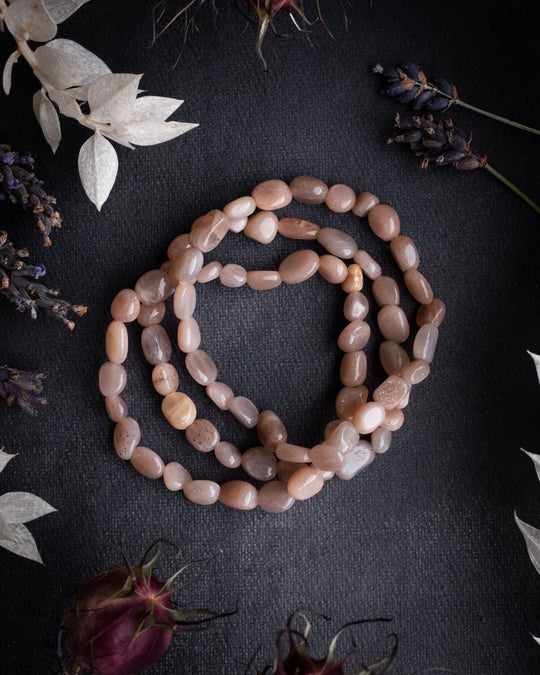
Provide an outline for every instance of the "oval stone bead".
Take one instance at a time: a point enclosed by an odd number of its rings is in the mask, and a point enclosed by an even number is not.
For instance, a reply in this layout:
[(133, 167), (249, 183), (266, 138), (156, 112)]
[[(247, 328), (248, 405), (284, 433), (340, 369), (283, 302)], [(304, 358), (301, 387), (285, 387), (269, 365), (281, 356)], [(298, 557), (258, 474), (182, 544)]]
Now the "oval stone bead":
[(194, 403), (187, 395), (182, 392), (175, 392), (166, 396), (162, 402), (162, 412), (170, 424), (175, 428), (181, 430), (185, 429), (193, 423), (196, 417), (196, 408)]
[(164, 317), (166, 309), (164, 302), (151, 305), (141, 304), (139, 313), (137, 320), (141, 326), (146, 327), (160, 324)]
[(409, 387), (405, 381), (400, 377), (396, 375), (390, 375), (373, 391), (373, 400), (379, 403), (387, 410), (397, 407), (409, 393)]
[(379, 352), (379, 356), (381, 364), (387, 375), (399, 374), (403, 367), (409, 362), (409, 358), (407, 352), (401, 345), (394, 341), (384, 341), (380, 343)]
[(256, 205), (260, 210), (271, 211), (287, 206), (292, 200), (292, 194), (291, 190), (287, 184), (280, 180), (273, 179), (259, 183), (253, 190), (251, 195), (254, 200)]
[(264, 447), (270, 450), (274, 450), (278, 444), (286, 443), (287, 439), (287, 432), (283, 423), (276, 413), (269, 410), (265, 410), (258, 415), (257, 424), (257, 431), (260, 441)]
[(206, 386), (214, 382), (217, 377), (217, 368), (211, 357), (204, 351), (198, 349), (187, 354), (185, 360), (186, 367), (192, 378), (199, 384)]
[(187, 441), (196, 449), (201, 452), (209, 452), (213, 450), (220, 441), (220, 434), (216, 427), (207, 419), (196, 419), (191, 425), (186, 428), (185, 432)]
[(353, 189), (346, 185), (342, 184), (335, 184), (329, 188), (325, 201), (330, 210), (339, 213), (344, 213), (350, 211), (356, 203), (356, 194)]
[(183, 489), (187, 483), (191, 481), (191, 475), (182, 465), (176, 462), (171, 462), (164, 466), (163, 478), (166, 488), (171, 491), (178, 491)]
[(220, 276), (220, 280), (223, 285), (227, 287), (235, 288), (243, 286), (246, 282), (247, 277), (247, 273), (244, 267), (236, 264), (227, 264), (221, 269)]
[(355, 263), (359, 265), (363, 271), (363, 272), (369, 279), (373, 280), (379, 277), (382, 272), (380, 265), (364, 250), (358, 250), (353, 257)]
[(105, 397), (105, 405), (107, 414), (110, 420), (114, 422), (119, 422), (120, 420), (128, 415), (128, 408), (126, 403), (121, 397), (117, 396), (111, 396), (109, 397)]
[(172, 346), (169, 338), (164, 328), (160, 325), (144, 328), (141, 335), (141, 343), (144, 356), (149, 363), (154, 365), (169, 361), (172, 354)]
[(127, 357), (129, 344), (127, 329), (124, 323), (119, 321), (114, 320), (107, 327), (105, 343), (106, 354), (110, 362), (117, 364), (123, 363)]
[(219, 501), (225, 505), (236, 509), (245, 511), (254, 509), (257, 505), (257, 489), (248, 482), (240, 480), (235, 480), (223, 483), (220, 489)]
[(222, 268), (222, 264), (218, 261), (213, 261), (202, 268), (197, 275), (196, 279), (198, 283), (204, 284), (216, 279), (218, 279)]
[(289, 481), (291, 476), (299, 469), (308, 466), (307, 464), (287, 461), (285, 460), (278, 460), (278, 478), (286, 483)]
[(197, 321), (192, 317), (180, 320), (177, 333), (178, 347), (185, 353), (189, 353), (198, 349), (201, 341), (200, 330)]
[(264, 484), (259, 490), (257, 500), (258, 506), (264, 511), (272, 513), (282, 513), (291, 508), (295, 501), (288, 492), (286, 483), (282, 481), (276, 480)]
[(347, 387), (343, 388), (337, 393), (335, 407), (336, 413), (341, 420), (353, 421), (355, 410), (367, 401), (368, 393), (368, 389), (363, 384), (358, 387), (351, 388)]
[(431, 324), (424, 324), (417, 332), (413, 345), (413, 353), (416, 360), (423, 360), (430, 364), (433, 359), (436, 346), (438, 339), (439, 332), (437, 327)]
[(209, 505), (218, 501), (220, 490), (220, 486), (216, 482), (208, 480), (191, 480), (184, 486), (183, 491), (187, 499), (194, 503), (201, 505)]
[(324, 279), (330, 283), (337, 284), (341, 283), (346, 279), (348, 272), (347, 265), (339, 258), (333, 255), (321, 255), (319, 261), (319, 267), (318, 272)]
[(259, 413), (253, 402), (245, 397), (240, 396), (236, 396), (228, 403), (228, 409), (239, 422), (244, 426), (248, 428), (252, 428), (256, 426)]
[(362, 270), (358, 264), (352, 264), (348, 266), (347, 272), (347, 276), (345, 280), (341, 285), (342, 288), (345, 293), (359, 292), (363, 287), (363, 275)]
[(127, 374), (123, 366), (107, 361), (100, 368), (98, 377), (99, 383), (99, 389), (102, 395), (106, 397), (112, 397), (117, 396), (122, 392), (126, 385), (127, 381)]
[(317, 271), (319, 266), (319, 256), (315, 251), (308, 249), (295, 252), (285, 258), (281, 263), (279, 267), (279, 273), (283, 282), (290, 284), (294, 284), (302, 282), (314, 275)]
[(277, 460), (272, 452), (262, 447), (252, 447), (244, 452), (242, 456), (242, 467), (247, 474), (256, 480), (267, 481), (275, 477), (277, 473)]
[(170, 260), (174, 260), (180, 252), (187, 248), (191, 246), (189, 238), (189, 233), (183, 233), (185, 234), (178, 235), (170, 244), (167, 250), (167, 256)]
[(419, 263), (419, 255), (416, 247), (412, 239), (405, 235), (400, 235), (392, 240), (390, 243), (390, 249), (396, 263), (401, 271), (404, 272), (409, 269), (418, 267)]
[(228, 442), (220, 441), (216, 446), (214, 450), (214, 454), (217, 460), (224, 466), (231, 469), (241, 467), (241, 460), (242, 456), (238, 448), (233, 444)]
[(321, 204), (325, 201), (328, 190), (328, 186), (322, 180), (308, 176), (297, 176), (290, 184), (291, 193), (295, 200), (301, 203), (313, 205)]
[(262, 244), (267, 244), (274, 240), (278, 231), (278, 217), (271, 211), (259, 211), (249, 217), (246, 225), (243, 230), (244, 234), (248, 237)]
[(341, 422), (342, 424), (342, 420), (338, 419), (336, 419), (327, 423), (324, 430), (324, 438), (325, 440), (329, 440), (334, 430), (338, 427)]
[(278, 287), (282, 282), (279, 272), (270, 270), (268, 271), (248, 271), (246, 277), (247, 285), (254, 290), (269, 290)]
[(391, 443), (392, 433), (391, 431), (381, 426), (372, 432), (370, 439), (371, 444), (373, 451), (377, 454), (381, 454), (385, 452), (389, 449)]
[(182, 281), (177, 286), (174, 293), (173, 306), (175, 316), (180, 319), (185, 319), (190, 317), (193, 315), (196, 305), (196, 291), (193, 283), (186, 281)]
[(339, 449), (344, 455), (351, 451), (359, 442), (359, 433), (350, 421), (342, 421), (338, 420), (337, 426), (333, 428), (327, 440), (327, 442)]
[(313, 465), (314, 466), (322, 471), (337, 471), (343, 467), (346, 461), (345, 456), (337, 447), (329, 443), (323, 443), (313, 447), (310, 452), (310, 460)]
[(364, 351), (354, 351), (345, 354), (343, 357), (340, 368), (340, 379), (342, 384), (346, 387), (357, 387), (363, 384), (367, 375), (367, 359)]
[(163, 475), (164, 467), (164, 463), (160, 456), (155, 452), (148, 448), (143, 446), (137, 446), (132, 455), (130, 461), (133, 467), (142, 475), (150, 479), (155, 479), (159, 478)]
[(386, 305), (380, 309), (377, 315), (377, 323), (380, 331), (386, 340), (401, 343), (405, 341), (409, 336), (410, 330), (407, 318), (403, 310), (398, 305)]
[(401, 402), (397, 405), (395, 409), (399, 409), (401, 410), (408, 406), (410, 397), (410, 390)]
[(131, 289), (123, 289), (116, 295), (111, 304), (111, 309), (110, 309), (113, 319), (126, 323), (130, 323), (136, 319), (140, 310), (140, 301), (136, 293)]
[(353, 291), (347, 295), (344, 304), (344, 315), (347, 320), (352, 321), (359, 319), (364, 319), (367, 315), (369, 311), (369, 303), (365, 295), (359, 291)]
[(386, 410), (382, 404), (375, 402), (367, 402), (356, 409), (353, 419), (353, 424), (360, 434), (370, 434), (385, 420)]
[(152, 372), (152, 382), (155, 389), (160, 395), (165, 396), (176, 391), (179, 384), (179, 377), (177, 369), (172, 364), (164, 362), (156, 364)]
[(134, 450), (140, 444), (141, 435), (139, 426), (135, 419), (128, 417), (124, 417), (115, 426), (113, 438), (113, 444), (116, 452), (119, 457), (124, 460), (129, 460), (133, 454)]
[(204, 257), (200, 250), (191, 247), (184, 250), (177, 256), (169, 273), (170, 278), (177, 284), (180, 282), (189, 282), (194, 283), (204, 263)]
[(357, 197), (353, 206), (352, 211), (355, 215), (359, 217), (363, 217), (367, 215), (370, 210), (375, 206), (380, 203), (380, 199), (373, 194), (369, 192), (361, 192)]
[(397, 409), (390, 410), (386, 412), (385, 418), (381, 424), (381, 427), (393, 432), (398, 430), (403, 425), (404, 421), (404, 415), (401, 409)]
[(219, 245), (224, 238), (228, 231), (228, 218), (222, 211), (215, 209), (200, 217), (193, 223), (190, 234), (190, 244), (204, 253), (211, 251)]
[(388, 205), (382, 204), (378, 204), (371, 209), (368, 214), (368, 221), (369, 225), (376, 236), (385, 241), (390, 241), (399, 235), (400, 231), (400, 222), (398, 214), (393, 208)]
[(216, 406), (222, 410), (228, 409), (230, 404), (234, 398), (234, 394), (231, 388), (227, 385), (221, 382), (214, 382), (206, 387), (206, 393)]
[(366, 441), (360, 441), (356, 447), (346, 456), (346, 461), (345, 465), (340, 471), (336, 472), (336, 475), (343, 480), (350, 480), (373, 462), (375, 455), (370, 443)]
[(229, 218), (228, 223), (229, 231), (236, 233), (242, 232), (247, 224), (248, 220), (247, 216), (242, 218)]
[(372, 288), (373, 296), (376, 302), (380, 307), (393, 304), (398, 305), (400, 300), (400, 295), (398, 286), (395, 280), (387, 276), (380, 276), (373, 281)]
[(404, 280), (407, 287), (413, 298), (417, 300), (419, 303), (427, 305), (433, 301), (433, 292), (430, 285), (422, 274), (416, 269), (412, 268), (405, 271), (404, 276)]
[(338, 348), (345, 352), (353, 352), (361, 350), (366, 346), (369, 340), (371, 332), (370, 326), (364, 321), (359, 319), (351, 322), (346, 327), (340, 334), (337, 341)]
[(354, 254), (358, 250), (358, 246), (355, 240), (349, 235), (335, 228), (326, 227), (319, 230), (317, 234), (317, 241), (330, 253), (340, 258), (347, 259), (353, 258)]
[(229, 202), (222, 210), (229, 219), (234, 219), (248, 217), (255, 211), (256, 207), (254, 199), (249, 196), (244, 196)]
[(306, 463), (310, 461), (309, 457), (310, 455), (310, 449), (305, 447), (291, 444), (284, 442), (283, 443), (279, 443), (275, 449), (276, 456), (281, 460), (296, 463)]
[(316, 469), (311, 467), (304, 467), (299, 469), (293, 474), (288, 482), (287, 487), (288, 492), (294, 499), (303, 500), (309, 499), (320, 491), (324, 485), (324, 479), (320, 472)]
[(283, 237), (299, 240), (315, 240), (320, 227), (316, 224), (299, 218), (283, 218), (278, 221), (278, 231)]
[(410, 386), (420, 383), (427, 378), (430, 372), (430, 366), (425, 360), (416, 360), (407, 364), (401, 369), (400, 374), (401, 378)]
[(172, 294), (173, 290), (168, 281), (167, 273), (162, 270), (151, 270), (140, 277), (136, 283), (135, 287), (135, 291), (140, 302), (149, 305), (156, 304), (165, 300)]
[(416, 321), (418, 326), (420, 327), (426, 324), (430, 323), (438, 328), (441, 324), (445, 316), (446, 310), (445, 304), (439, 299), (435, 298), (431, 303), (421, 306), (417, 313)]

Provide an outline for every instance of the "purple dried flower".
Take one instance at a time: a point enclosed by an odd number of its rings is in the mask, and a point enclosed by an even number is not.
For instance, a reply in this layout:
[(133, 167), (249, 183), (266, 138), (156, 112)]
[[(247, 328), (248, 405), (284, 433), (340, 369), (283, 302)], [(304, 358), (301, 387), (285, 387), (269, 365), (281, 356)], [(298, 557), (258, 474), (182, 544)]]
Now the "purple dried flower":
[(5, 366), (0, 366), (0, 396), (4, 398), (9, 405), (16, 404), (20, 406), (28, 413), (32, 415), (37, 415), (37, 406), (46, 403), (46, 399), (41, 395), (43, 387), (42, 382), (44, 375), (19, 370)]

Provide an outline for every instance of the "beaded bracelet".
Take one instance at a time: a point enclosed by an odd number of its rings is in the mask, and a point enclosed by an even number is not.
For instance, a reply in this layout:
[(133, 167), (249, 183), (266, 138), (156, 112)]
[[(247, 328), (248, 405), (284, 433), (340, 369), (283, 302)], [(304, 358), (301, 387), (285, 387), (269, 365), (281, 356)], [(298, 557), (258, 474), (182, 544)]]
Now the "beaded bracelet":
[[(177, 236), (167, 250), (168, 259), (159, 269), (145, 273), (137, 282), (134, 290), (124, 289), (113, 299), (106, 337), (107, 362), (99, 369), (99, 384), (109, 418), (115, 423), (114, 446), (117, 454), (147, 478), (163, 478), (168, 490), (182, 491), (189, 500), (199, 504), (222, 503), (242, 511), (258, 507), (270, 512), (284, 512), (296, 501), (314, 496), (333, 475), (349, 480), (390, 447), (392, 433), (402, 426), (412, 386), (427, 378), (445, 311), (444, 302), (435, 298), (427, 279), (418, 271), (419, 255), (411, 238), (400, 234), (399, 218), (395, 210), (367, 191), (357, 195), (350, 187), (340, 184), (330, 187), (316, 178), (299, 176), (288, 185), (277, 179), (258, 184), (250, 196), (242, 197), (195, 220), (190, 233)], [(340, 284), (346, 295), (344, 314), (349, 323), (339, 335), (337, 345), (344, 353), (340, 369), (342, 388), (336, 398), (337, 419), (326, 424), (323, 443), (309, 448), (288, 443), (286, 428), (273, 411), (259, 412), (251, 400), (235, 394), (227, 385), (217, 380), (217, 369), (211, 357), (199, 348), (201, 340), (199, 326), (193, 316), (196, 304), (196, 283), (206, 283), (219, 278), (224, 286), (269, 290), (283, 283), (297, 284), (318, 273), (331, 284)], [(245, 480), (230, 480), (221, 485), (209, 480), (194, 480), (179, 462), (164, 463), (159, 454), (140, 444), (141, 432), (120, 395), (128, 379), (123, 365), (128, 353), (127, 323), (137, 320), (142, 327), (142, 350), (147, 361), (153, 365), (152, 383), (162, 397), (162, 413), (174, 428), (185, 431), (188, 442), (200, 452), (213, 452), (220, 463), (232, 469), (241, 467), (251, 477), (265, 483), (259, 490)], [(367, 216), (370, 228), (380, 239), (387, 242), (411, 294), (420, 304), (416, 319), (419, 328), (414, 340), (412, 363), (402, 345), (409, 337), (409, 321), (399, 305), (399, 289), (392, 277), (382, 276), (380, 267), (347, 233), (297, 218), (277, 218), (274, 211), (288, 205), (294, 199), (302, 204), (325, 204), (334, 212)], [(185, 355), (186, 370), (221, 410), (228, 410), (248, 429), (256, 426), (261, 445), (241, 453), (235, 445), (224, 441), (210, 420), (198, 419), (194, 401), (178, 389), (179, 375), (171, 363), (172, 345), (161, 323), (165, 314), (165, 300), (174, 293), (173, 309), (178, 320), (178, 346)], [(302, 249), (284, 258), (277, 271), (247, 271), (237, 264), (204, 263), (204, 255), (217, 247), (229, 231), (241, 233), (260, 243), (269, 244), (279, 233), (287, 238), (318, 242), (328, 253), (320, 256), (312, 249)], [(379, 348), (380, 361), (388, 377), (373, 391), (373, 400), (368, 402), (366, 354), (363, 350), (370, 337), (370, 326), (365, 321), (370, 306), (362, 292), (365, 274), (372, 282), (372, 294), (379, 307), (377, 323), (384, 339)]]

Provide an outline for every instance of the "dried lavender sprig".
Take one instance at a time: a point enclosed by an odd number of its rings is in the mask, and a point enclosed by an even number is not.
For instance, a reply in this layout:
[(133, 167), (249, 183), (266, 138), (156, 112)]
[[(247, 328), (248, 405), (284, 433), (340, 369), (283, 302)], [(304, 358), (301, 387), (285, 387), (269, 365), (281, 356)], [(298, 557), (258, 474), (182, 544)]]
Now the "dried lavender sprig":
[(461, 170), (470, 170), (478, 168), (485, 168), (519, 196), (540, 215), (540, 207), (511, 182), (487, 163), (487, 156), (479, 152), (471, 145), (472, 133), (467, 133), (454, 126), (451, 119), (435, 121), (432, 114), (411, 116), (402, 116), (398, 113), (395, 118), (395, 126), (397, 130), (386, 142), (402, 142), (408, 145), (418, 157), (422, 157), (421, 168), (426, 168), (431, 164), (438, 166), (451, 165)]
[(46, 403), (46, 399), (42, 395), (44, 375), (20, 370), (6, 366), (0, 365), (0, 396), (4, 398), (9, 405), (17, 404), (25, 410), (28, 414), (37, 415), (37, 406)]
[(81, 317), (88, 309), (81, 305), (73, 305), (57, 297), (60, 291), (49, 289), (40, 283), (36, 283), (36, 280), (44, 276), (47, 271), (43, 265), (29, 265), (23, 260), (29, 255), (26, 249), (16, 250), (13, 245), (8, 239), (6, 232), (0, 231), (0, 293), (6, 296), (16, 307), (20, 311), (29, 310), (33, 319), (37, 317), (37, 308), (41, 307), (50, 315), (66, 324), (70, 329), (74, 329), (75, 323), (67, 317), (70, 311)]
[(373, 72), (379, 74), (386, 80), (387, 85), (382, 91), (402, 103), (412, 103), (414, 109), (419, 110), (426, 109), (432, 112), (440, 112), (448, 110), (453, 104), (458, 105), (488, 117), (534, 134), (540, 134), (540, 130), (530, 127), (495, 114), (465, 102), (459, 98), (456, 87), (446, 79), (441, 78), (436, 80), (432, 83), (428, 81), (424, 73), (416, 64), (407, 63), (401, 67), (386, 69), (379, 63), (373, 68)]
[(38, 227), (43, 235), (44, 245), (48, 247), (51, 243), (50, 236), (52, 227), (61, 227), (62, 220), (59, 213), (54, 207), (56, 199), (45, 192), (42, 181), (38, 179), (32, 171), (34, 167), (34, 159), (28, 154), (21, 154), (13, 151), (9, 145), (0, 144), (0, 201), (5, 200), (21, 205), (23, 209), (31, 209)]

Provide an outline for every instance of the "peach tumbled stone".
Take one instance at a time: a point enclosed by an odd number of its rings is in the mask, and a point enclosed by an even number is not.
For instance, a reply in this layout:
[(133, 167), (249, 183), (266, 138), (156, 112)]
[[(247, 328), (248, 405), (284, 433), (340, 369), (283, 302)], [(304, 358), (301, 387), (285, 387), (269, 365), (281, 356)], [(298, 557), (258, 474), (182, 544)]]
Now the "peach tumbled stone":
[(196, 293), (195, 286), (190, 281), (182, 281), (177, 286), (174, 293), (173, 306), (175, 316), (179, 319), (185, 319), (190, 317), (193, 315), (196, 305)]
[(279, 460), (277, 464), (278, 468), (278, 478), (283, 481), (287, 483), (292, 475), (299, 469), (309, 466), (304, 463), (292, 462), (284, 460)]
[(397, 404), (395, 409), (397, 409), (401, 410), (407, 407), (409, 403), (410, 397), (410, 389), (409, 391), (405, 397)]
[(249, 196), (245, 196), (236, 199), (228, 203), (222, 210), (229, 219), (234, 219), (248, 217), (255, 211), (256, 207), (254, 199)]
[(244, 452), (242, 456), (242, 467), (247, 474), (256, 480), (267, 481), (275, 477), (277, 473), (277, 460), (272, 452), (262, 447), (252, 447)]
[(397, 407), (409, 393), (409, 385), (400, 376), (394, 375), (390, 375), (373, 391), (373, 400), (381, 404), (387, 410)]
[(179, 384), (179, 377), (177, 369), (172, 364), (165, 362), (160, 362), (154, 366), (152, 373), (152, 382), (155, 389), (160, 395), (165, 396), (176, 391)]
[(283, 218), (278, 221), (278, 231), (283, 237), (299, 240), (315, 240), (320, 229), (318, 225), (300, 218)]
[(133, 454), (134, 450), (140, 444), (141, 435), (139, 426), (135, 419), (128, 417), (124, 417), (115, 426), (113, 437), (113, 444), (116, 452), (119, 457), (124, 460), (129, 460)]
[(398, 305), (386, 305), (380, 309), (377, 315), (377, 322), (379, 329), (385, 340), (394, 341), (400, 343), (404, 342), (409, 336), (410, 330), (407, 318), (403, 310)]
[(273, 179), (259, 183), (252, 191), (251, 195), (258, 209), (265, 211), (269, 211), (281, 208), (287, 206), (292, 200), (292, 193), (288, 185), (284, 181)]
[(416, 359), (425, 361), (429, 364), (432, 362), (439, 334), (438, 328), (431, 324), (424, 324), (417, 332), (413, 345), (413, 353)]
[(269, 290), (278, 287), (282, 282), (281, 277), (278, 271), (267, 270), (269, 271), (248, 271), (246, 277), (247, 285), (254, 290)]
[(353, 291), (347, 295), (344, 304), (344, 315), (347, 320), (351, 321), (359, 319), (364, 319), (367, 315), (369, 311), (369, 303), (364, 294), (359, 291)]
[(185, 360), (186, 367), (192, 378), (199, 384), (206, 386), (216, 381), (217, 375), (217, 368), (211, 357), (205, 352), (202, 350), (198, 349), (187, 354)]
[(423, 275), (416, 269), (412, 268), (405, 271), (404, 276), (404, 280), (407, 287), (413, 298), (422, 304), (430, 304), (433, 299), (433, 292), (430, 285)]
[(187, 483), (191, 481), (191, 475), (182, 465), (176, 462), (171, 462), (164, 466), (163, 478), (166, 488), (171, 491), (178, 491), (183, 489)]
[(392, 432), (382, 426), (373, 431), (370, 437), (370, 441), (373, 451), (377, 454), (381, 454), (385, 452), (389, 449), (391, 442), (392, 436)]
[(243, 230), (245, 236), (258, 242), (263, 244), (267, 244), (273, 241), (277, 234), (278, 230), (278, 217), (271, 211), (259, 211), (249, 217), (246, 225)]
[(216, 446), (214, 450), (214, 454), (217, 460), (224, 466), (231, 469), (240, 467), (242, 456), (238, 448), (230, 442), (220, 441)]
[(364, 351), (359, 350), (345, 353), (342, 360), (340, 368), (340, 380), (345, 387), (356, 387), (363, 384), (367, 375), (367, 359)]
[(223, 382), (214, 382), (206, 387), (206, 393), (216, 406), (222, 410), (227, 410), (234, 398), (234, 394), (231, 388)]
[(220, 490), (220, 486), (216, 482), (208, 480), (193, 480), (184, 485), (183, 492), (187, 499), (194, 503), (201, 505), (209, 505), (218, 501)]
[(359, 441), (358, 445), (346, 456), (346, 462), (344, 467), (335, 474), (343, 480), (350, 480), (361, 471), (371, 464), (375, 457), (375, 453), (374, 453), (370, 443), (366, 441)]
[(347, 266), (341, 259), (333, 255), (327, 255), (320, 256), (318, 273), (329, 283), (336, 284), (342, 283), (346, 278), (348, 273)]
[(228, 218), (222, 211), (215, 209), (200, 217), (193, 223), (190, 234), (190, 244), (204, 253), (211, 251), (219, 245), (224, 238), (228, 231)]
[(345, 455), (349, 453), (359, 442), (359, 433), (350, 421), (337, 420), (337, 424), (328, 435), (327, 442), (340, 450)]
[(228, 403), (228, 409), (239, 422), (244, 426), (248, 428), (252, 428), (256, 426), (259, 412), (252, 401), (245, 397), (241, 396), (236, 396)]
[(265, 410), (258, 415), (257, 424), (257, 431), (260, 441), (264, 447), (270, 450), (274, 450), (278, 444), (287, 442), (287, 432), (283, 423), (276, 413), (269, 410)]
[(396, 282), (393, 278), (386, 276), (380, 276), (373, 281), (372, 288), (373, 296), (376, 302), (380, 307), (392, 304), (398, 305), (400, 300), (400, 295), (398, 286)]
[(380, 203), (380, 199), (373, 194), (369, 192), (361, 192), (357, 197), (354, 205), (352, 211), (355, 215), (359, 217), (363, 217), (367, 215), (370, 210), (375, 206)]
[(359, 265), (367, 277), (372, 280), (378, 278), (382, 272), (380, 265), (364, 250), (358, 250), (353, 257), (355, 263)]
[(147, 447), (141, 446), (137, 446), (134, 451), (130, 459), (132, 466), (143, 476), (150, 479), (155, 479), (159, 478), (163, 475), (164, 467), (164, 463), (157, 453)]
[(420, 327), (426, 324), (430, 323), (438, 328), (441, 324), (444, 318), (446, 311), (446, 306), (439, 298), (434, 298), (431, 303), (421, 306), (417, 313), (416, 321), (418, 326)]
[(178, 255), (182, 251), (191, 246), (189, 233), (183, 233), (185, 234), (178, 235), (170, 244), (167, 250), (167, 256), (170, 260), (174, 260)]
[(223, 266), (219, 261), (213, 261), (202, 268), (197, 275), (196, 279), (198, 283), (204, 284), (219, 278), (220, 273)]
[(240, 218), (229, 218), (228, 223), (229, 231), (236, 233), (242, 232), (247, 224), (249, 218), (245, 217)]
[(283, 442), (284, 443), (279, 443), (275, 449), (276, 456), (280, 459), (288, 462), (301, 463), (309, 462), (310, 450), (309, 448)]
[(409, 363), (409, 358), (405, 349), (395, 341), (388, 340), (381, 342), (379, 349), (379, 358), (382, 366), (387, 375), (399, 374), (402, 368)]
[(371, 332), (370, 326), (365, 321), (358, 319), (349, 323), (343, 330), (338, 337), (337, 344), (339, 349), (345, 352), (354, 352), (363, 349), (367, 344), (369, 340)]
[(393, 208), (388, 205), (382, 204), (378, 204), (371, 209), (368, 214), (368, 222), (374, 234), (384, 241), (390, 241), (399, 235), (400, 231), (400, 223), (398, 214)]
[(143, 327), (147, 327), (161, 323), (164, 317), (166, 309), (164, 301), (159, 303), (150, 305), (145, 304), (141, 304), (139, 314), (137, 318), (138, 323)]
[(362, 290), (364, 281), (363, 280), (363, 273), (361, 267), (357, 264), (352, 264), (348, 266), (347, 275), (346, 279), (342, 282), (341, 287), (345, 293), (357, 292)]
[(134, 290), (130, 289), (123, 289), (115, 296), (111, 304), (111, 315), (115, 320), (127, 323), (134, 321), (138, 316), (140, 309), (140, 301)]
[(400, 235), (392, 240), (390, 243), (390, 249), (396, 263), (401, 271), (404, 272), (409, 269), (418, 267), (419, 263), (419, 255), (416, 246), (411, 238), (405, 235)]
[(106, 354), (108, 358), (112, 363), (119, 364), (123, 363), (127, 357), (129, 344), (127, 329), (124, 323), (114, 320), (107, 327), (105, 343)]
[(248, 482), (240, 480), (224, 482), (220, 488), (219, 501), (225, 505), (236, 509), (245, 511), (254, 509), (257, 505), (257, 489)]
[(178, 347), (185, 353), (193, 352), (199, 348), (201, 339), (200, 330), (197, 321), (192, 317), (183, 319), (179, 322), (177, 334)]
[(126, 385), (127, 381), (127, 374), (123, 366), (107, 361), (100, 367), (98, 376), (99, 384), (99, 389), (102, 395), (106, 397), (118, 396), (122, 392)]
[(390, 431), (396, 431), (401, 428), (404, 422), (404, 415), (401, 409), (396, 408), (392, 410), (387, 411), (384, 419), (380, 426)]
[(196, 419), (185, 431), (187, 441), (196, 449), (201, 452), (207, 453), (212, 451), (220, 441), (220, 436), (219, 432), (212, 422), (206, 419)]
[(281, 263), (279, 267), (279, 273), (283, 282), (290, 284), (294, 284), (302, 282), (308, 279), (317, 272), (319, 265), (319, 257), (317, 253), (310, 249), (306, 249), (294, 252), (285, 258)]
[(327, 423), (324, 430), (324, 437), (325, 441), (329, 440), (333, 432), (338, 426), (338, 425), (343, 421), (339, 419), (335, 419)]
[(145, 358), (150, 364), (155, 365), (159, 363), (166, 362), (170, 360), (172, 353), (172, 346), (169, 338), (163, 326), (159, 325), (155, 325), (144, 328), (141, 335), (141, 342), (143, 353)]
[(227, 287), (234, 288), (241, 287), (246, 283), (247, 275), (245, 268), (237, 264), (227, 264), (220, 270), (220, 280), (223, 285)]
[(336, 413), (341, 420), (353, 421), (355, 411), (359, 406), (367, 401), (368, 393), (367, 386), (361, 385), (357, 387), (345, 387), (340, 390), (336, 397), (335, 407)]
[(317, 241), (331, 254), (344, 259), (349, 259), (353, 257), (358, 248), (356, 241), (349, 235), (335, 228), (326, 227), (319, 230), (317, 234)]
[(425, 360), (414, 360), (403, 367), (400, 372), (401, 377), (409, 386), (417, 384), (427, 378), (430, 372), (430, 366)]
[(105, 405), (107, 414), (110, 420), (114, 422), (119, 422), (120, 420), (128, 415), (128, 409), (127, 405), (123, 399), (119, 396), (111, 396), (109, 397), (105, 397)]
[(263, 485), (258, 492), (257, 502), (259, 507), (266, 512), (275, 513), (283, 513), (292, 507), (295, 501), (288, 492), (286, 483), (278, 480), (274, 480)]
[(330, 187), (326, 196), (325, 202), (330, 210), (339, 213), (344, 213), (350, 211), (356, 203), (356, 194), (353, 189), (346, 185), (342, 184), (335, 184)]
[(314, 446), (310, 452), (310, 460), (313, 466), (323, 471), (337, 471), (343, 467), (346, 461), (345, 456), (337, 447), (329, 443), (323, 443)]
[(184, 430), (193, 423), (196, 417), (196, 408), (194, 403), (187, 395), (182, 392), (175, 392), (166, 396), (162, 402), (162, 412), (170, 424), (175, 428), (180, 430)]
[(177, 284), (184, 281), (194, 283), (204, 263), (204, 257), (200, 250), (193, 248), (188, 248), (179, 253), (174, 261), (171, 269), (169, 273), (170, 278)]
[(312, 467), (304, 467), (297, 470), (288, 481), (287, 488), (289, 495), (298, 500), (305, 500), (310, 498), (322, 490), (324, 483), (324, 479), (320, 471)]
[(156, 269), (143, 274), (136, 283), (135, 287), (135, 291), (141, 303), (148, 304), (156, 304), (166, 299), (172, 294), (173, 290), (168, 281), (167, 273), (162, 270)]
[(322, 180), (309, 176), (298, 176), (291, 181), (290, 186), (292, 194), (295, 200), (301, 203), (313, 205), (321, 204), (325, 201), (328, 190), (328, 186)]
[(386, 414), (386, 410), (382, 404), (375, 402), (369, 402), (363, 404), (356, 409), (352, 420), (355, 427), (360, 434), (369, 434), (375, 430), (384, 420)]

